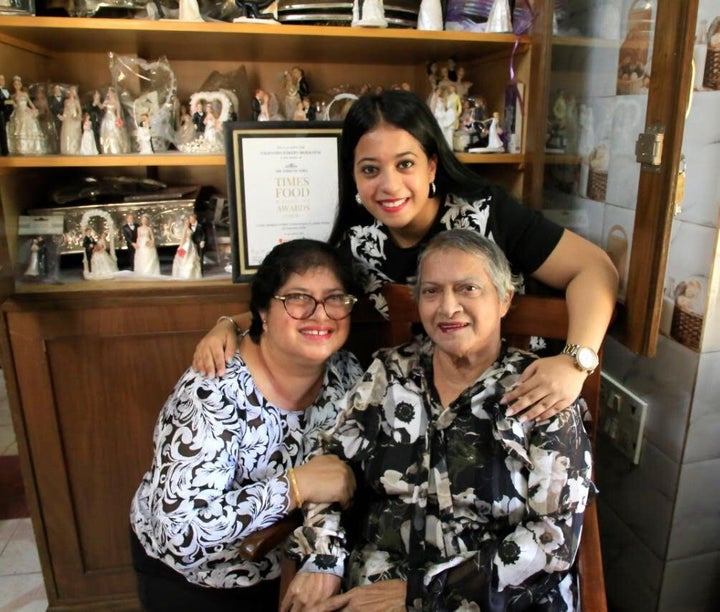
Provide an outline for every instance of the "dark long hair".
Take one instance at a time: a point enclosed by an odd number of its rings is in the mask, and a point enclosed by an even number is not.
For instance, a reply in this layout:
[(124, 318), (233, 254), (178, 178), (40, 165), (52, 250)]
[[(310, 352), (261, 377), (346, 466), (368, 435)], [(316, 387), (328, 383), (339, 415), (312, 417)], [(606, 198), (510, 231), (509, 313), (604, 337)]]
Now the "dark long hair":
[(358, 289), (353, 274), (352, 267), (341, 257), (336, 248), (325, 242), (311, 239), (295, 239), (275, 246), (265, 257), (256, 272), (251, 284), (250, 307), (252, 318), (249, 334), (253, 341), (258, 342), (263, 330), (263, 324), (260, 310), (268, 310), (270, 302), (281, 287), (293, 273), (301, 274), (313, 268), (327, 268), (336, 276), (347, 293), (358, 295)]
[(338, 212), (329, 240), (331, 244), (339, 244), (346, 230), (352, 225), (372, 223), (373, 217), (354, 200), (357, 190), (353, 176), (355, 149), (361, 137), (383, 123), (405, 130), (418, 141), (428, 158), (436, 157), (438, 161), (435, 182), (438, 197), (443, 198), (450, 193), (463, 197), (472, 198), (481, 194), (487, 189), (488, 184), (484, 179), (457, 160), (456, 156), (448, 145), (434, 116), (425, 102), (413, 93), (403, 90), (386, 90), (379, 93), (363, 95), (352, 105), (343, 123), (341, 142), (341, 193)]

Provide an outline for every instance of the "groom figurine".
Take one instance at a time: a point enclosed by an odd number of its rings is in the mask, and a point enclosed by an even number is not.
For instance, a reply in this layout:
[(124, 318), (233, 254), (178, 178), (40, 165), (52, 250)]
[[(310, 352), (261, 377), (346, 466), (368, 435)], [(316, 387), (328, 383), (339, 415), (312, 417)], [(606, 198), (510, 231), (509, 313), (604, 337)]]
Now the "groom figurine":
[(131, 212), (126, 215), (126, 222), (122, 227), (122, 233), (126, 243), (130, 261), (129, 262), (130, 270), (134, 270), (134, 260), (137, 241), (138, 228), (134, 220), (134, 216)]
[(11, 96), (9, 89), (7, 88), (4, 75), (0, 73), (0, 155), (6, 156), (9, 153), (8, 149), (7, 124), (14, 108), (10, 102)]
[(196, 214), (192, 213), (189, 218), (190, 220), (190, 226), (192, 233), (191, 238), (197, 249), (200, 260), (200, 264), (201, 274), (204, 273), (204, 255), (206, 243), (206, 235), (205, 230), (199, 222)]
[(52, 89), (51, 95), (48, 99), (48, 103), (55, 126), (56, 134), (60, 137), (62, 122), (61, 117), (64, 112), (64, 107), (65, 97), (62, 88), (59, 84), (55, 84)]
[(93, 235), (93, 231), (91, 227), (87, 226), (84, 231), (84, 237), (82, 243), (85, 254), (85, 258), (87, 263), (87, 268), (88, 272), (92, 272), (91, 261), (94, 248), (97, 242)]

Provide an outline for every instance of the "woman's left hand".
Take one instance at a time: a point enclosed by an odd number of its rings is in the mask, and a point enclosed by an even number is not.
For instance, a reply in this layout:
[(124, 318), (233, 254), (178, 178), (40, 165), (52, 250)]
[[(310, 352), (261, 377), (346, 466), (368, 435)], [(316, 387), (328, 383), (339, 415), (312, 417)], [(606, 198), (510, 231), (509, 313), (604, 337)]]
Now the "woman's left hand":
[(341, 578), (332, 574), (313, 572), (298, 572), (294, 577), (289, 585), (279, 608), (280, 612), (293, 612), (306, 609), (311, 610), (317, 610), (319, 606), (340, 590)]
[(356, 587), (345, 593), (331, 597), (312, 610), (319, 612), (331, 612), (337, 610), (342, 610), (346, 612), (364, 612), (368, 610), (383, 610), (383, 612), (404, 612), (406, 608), (405, 604), (407, 585), (405, 581), (394, 579), (379, 582), (360, 587)]
[(571, 359), (566, 355), (556, 355), (556, 356), (538, 359), (526, 369), (518, 380), (516, 387), (502, 398), (501, 403), (508, 405), (507, 415), (512, 416), (526, 410), (520, 417), (521, 422), (533, 419), (543, 420), (551, 417), (572, 404), (580, 394), (587, 374), (576, 367)]

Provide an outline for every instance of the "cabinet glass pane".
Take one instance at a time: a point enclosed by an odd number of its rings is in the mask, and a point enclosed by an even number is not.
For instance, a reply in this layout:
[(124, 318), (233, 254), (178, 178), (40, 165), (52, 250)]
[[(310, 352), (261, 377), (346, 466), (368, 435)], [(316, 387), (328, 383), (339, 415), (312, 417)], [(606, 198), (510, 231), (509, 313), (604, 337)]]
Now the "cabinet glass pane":
[[(635, 147), (638, 136), (644, 130), (649, 86), (652, 75), (652, 57), (656, 3), (649, 0), (555, 0), (551, 70), (550, 76), (544, 186), (544, 208), (547, 216), (601, 246), (610, 256), (620, 275), (620, 302), (625, 296), (641, 165), (636, 161)], [(648, 144), (650, 151), (654, 145), (652, 137)]]

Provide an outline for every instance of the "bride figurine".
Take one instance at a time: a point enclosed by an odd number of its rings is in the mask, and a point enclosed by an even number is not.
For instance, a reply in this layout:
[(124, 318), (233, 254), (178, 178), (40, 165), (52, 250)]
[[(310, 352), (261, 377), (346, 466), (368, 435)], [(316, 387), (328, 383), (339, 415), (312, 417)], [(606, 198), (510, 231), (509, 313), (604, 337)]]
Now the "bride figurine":
[(80, 154), (82, 134), (82, 109), (78, 98), (76, 86), (71, 86), (68, 91), (68, 94), (64, 101), (63, 112), (60, 118), (62, 122), (60, 136), (60, 153), (64, 155), (76, 155)]
[(114, 248), (110, 254), (107, 238), (107, 234), (103, 233), (94, 246), (91, 258), (92, 274), (93, 278), (98, 279), (106, 279), (113, 278), (118, 269)]
[(182, 220), (183, 226), (183, 231), (181, 239), (173, 261), (172, 270), (172, 276), (179, 279), (193, 280), (202, 278), (200, 258), (196, 247), (192, 239), (192, 231), (189, 217), (183, 216)]
[(469, 149), (468, 152), (473, 153), (500, 153), (505, 151), (504, 144), (501, 135), (503, 130), (500, 124), (500, 116), (498, 112), (493, 112), (491, 119), (483, 121), (483, 125), (490, 123), (487, 128), (488, 138), (488, 143), (486, 147), (474, 147)]
[(143, 114), (140, 121), (137, 125), (136, 132), (136, 140), (138, 148), (138, 152), (141, 154), (153, 154), (152, 137), (152, 133), (149, 124), (149, 119), (147, 114)]
[(104, 113), (100, 127), (100, 134), (101, 150), (103, 154), (127, 154), (130, 150), (129, 138), (127, 132), (122, 116), (122, 111), (114, 88), (110, 87), (107, 92), (104, 103)]
[(150, 223), (150, 217), (146, 214), (142, 214), (140, 226), (137, 229), (138, 233), (137, 238), (137, 246), (134, 258), (134, 270), (136, 274), (145, 276), (148, 275), (160, 275), (160, 267), (158, 255), (154, 239), (154, 235)]
[(10, 99), (14, 108), (9, 120), (7, 130), (9, 153), (19, 155), (42, 155), (46, 153), (46, 143), (37, 117), (38, 112), (30, 99), (29, 94), (24, 90), (21, 76), (14, 76), (12, 81), (13, 87), (13, 93)]
[(82, 126), (82, 134), (80, 148), (80, 155), (97, 155), (98, 151), (95, 139), (95, 135), (93, 130), (92, 121), (89, 112), (85, 112), (83, 115)]

